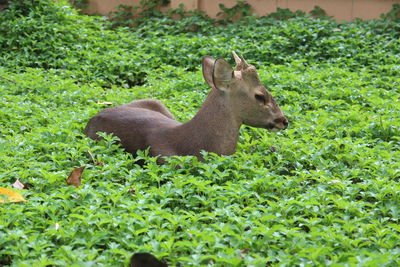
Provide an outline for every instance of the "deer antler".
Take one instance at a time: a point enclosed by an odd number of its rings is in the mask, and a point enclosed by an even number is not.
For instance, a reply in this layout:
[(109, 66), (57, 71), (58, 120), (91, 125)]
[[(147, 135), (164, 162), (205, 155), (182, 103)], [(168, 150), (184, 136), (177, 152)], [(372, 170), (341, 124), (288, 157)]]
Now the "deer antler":
[(240, 57), (243, 65), (243, 69), (245, 69), (249, 67), (249, 65), (245, 60), (243, 56)]
[(239, 65), (241, 63), (241, 59), (239, 57), (235, 52), (236, 51), (232, 51), (232, 54), (234, 58), (236, 65)]
[(247, 68), (249, 65), (241, 55), (240, 57), (233, 51), (232, 50), (232, 54), (235, 60), (236, 66), (235, 70), (239, 71)]

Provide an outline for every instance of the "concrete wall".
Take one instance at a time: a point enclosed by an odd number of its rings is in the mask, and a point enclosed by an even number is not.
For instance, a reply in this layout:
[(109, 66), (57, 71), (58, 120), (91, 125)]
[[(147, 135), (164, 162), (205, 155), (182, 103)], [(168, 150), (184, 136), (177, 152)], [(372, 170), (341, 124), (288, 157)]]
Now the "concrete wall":
[[(311, 10), (317, 5), (324, 9), (329, 16), (334, 16), (337, 21), (345, 20), (350, 21), (359, 18), (366, 20), (370, 19), (379, 18), (380, 14), (389, 12), (392, 8), (392, 4), (400, 4), (400, 0), (248, 0), (247, 2), (252, 6), (254, 13), (260, 16), (275, 12), (279, 8), (287, 8), (293, 11), (300, 10), (307, 12)], [(193, 10), (198, 9), (204, 11), (212, 17), (216, 17), (216, 13), (220, 12), (219, 5), (221, 3), (228, 7), (231, 7), (236, 4), (237, 0), (171, 0), (169, 8), (177, 8), (181, 3), (184, 4), (187, 10)], [(90, 7), (87, 11), (90, 13), (97, 12), (95, 13), (106, 14), (114, 10), (119, 4), (134, 6), (139, 6), (141, 0), (88, 0)]]
[(108, 13), (116, 10), (119, 5), (138, 6), (140, 5), (140, 0), (88, 0), (89, 8), (85, 9), (85, 12), (90, 13), (95, 13), (104, 15), (108, 14)]

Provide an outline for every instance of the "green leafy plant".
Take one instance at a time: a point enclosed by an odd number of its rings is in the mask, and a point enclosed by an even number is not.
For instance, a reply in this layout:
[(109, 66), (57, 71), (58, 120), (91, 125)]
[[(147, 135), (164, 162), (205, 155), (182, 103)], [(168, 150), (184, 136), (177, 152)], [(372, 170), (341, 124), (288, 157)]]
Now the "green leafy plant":
[(78, 9), (84, 9), (89, 7), (89, 3), (88, 0), (68, 0), (71, 4), (74, 7)]
[(219, 8), (221, 9), (221, 12), (217, 12), (217, 16), (219, 16), (223, 18), (218, 21), (221, 23), (231, 23), (236, 20), (238, 20), (244, 17), (251, 16), (252, 14), (252, 6), (248, 3), (245, 1), (238, 1), (235, 5), (230, 8), (227, 7), (223, 4), (219, 4)]
[(297, 17), (304, 16), (305, 14), (305, 12), (299, 10), (295, 11), (294, 12), (288, 9), (277, 8), (277, 11), (269, 14), (266, 16), (279, 20), (286, 20)]
[(399, 22), (400, 20), (400, 4), (393, 4), (392, 9), (386, 14), (381, 14), (381, 16), (380, 16), (383, 20), (394, 21)]
[(121, 5), (118, 6), (116, 11), (110, 12), (109, 15), (111, 19), (110, 24), (112, 28), (124, 26), (122, 27), (134, 27), (144, 22), (147, 18), (154, 17), (163, 17), (164, 15), (160, 12), (160, 8), (168, 5), (170, 1), (168, 0), (141, 0), (140, 4), (139, 6)]
[(127, 27), (131, 27), (135, 26), (137, 18), (135, 17), (137, 12), (138, 6), (137, 7), (125, 5), (119, 5), (116, 11), (110, 13), (110, 17), (112, 18), (111, 22), (112, 28), (124, 26)]
[(315, 6), (314, 6), (313, 10), (312, 10), (309, 12), (312, 17), (317, 18), (330, 18), (332, 19), (333, 17), (327, 15), (326, 11), (319, 6), (317, 5)]

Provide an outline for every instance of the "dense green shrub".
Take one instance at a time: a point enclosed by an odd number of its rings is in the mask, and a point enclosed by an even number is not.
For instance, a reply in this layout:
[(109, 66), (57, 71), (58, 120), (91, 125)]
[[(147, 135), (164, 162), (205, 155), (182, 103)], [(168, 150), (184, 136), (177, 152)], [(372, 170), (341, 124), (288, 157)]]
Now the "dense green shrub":
[(212, 20), (202, 17), (186, 17), (180, 20), (174, 20), (166, 16), (151, 18), (131, 31), (121, 28), (115, 31), (108, 30), (107, 24), (104, 19), (79, 15), (72, 9), (67, 6), (55, 3), (47, 4), (45, 0), (40, 2), (30, 13), (25, 11), (28, 7), (20, 8), (12, 6), (0, 14), (0, 65), (12, 67), (38, 67), (47, 69), (68, 70), (79, 70), (77, 78), (83, 81), (96, 81), (106, 85), (117, 84), (130, 86), (143, 84), (149, 71), (157, 68), (161, 65), (183, 66), (190, 70), (197, 69), (199, 58), (213, 51), (213, 56), (228, 56), (231, 50), (239, 50), (251, 61), (266, 64), (282, 64), (301, 59), (308, 63), (337, 63), (357, 69), (374, 65), (384, 58), (386, 64), (395, 64), (399, 59), (400, 51), (399, 24), (387, 21), (358, 21), (354, 23), (339, 24), (331, 20), (311, 19), (304, 17), (298, 17), (284, 21), (276, 20), (266, 17), (262, 18), (246, 17), (239, 21), (223, 27), (215, 27)]
[[(13, 1), (7, 10), (0, 11), (0, 186), (10, 188), (17, 178), (30, 188), (20, 191), (28, 201), (24, 203), (0, 204), (0, 266), (123, 266), (133, 252), (148, 251), (174, 265), (191, 266), (298, 266), (396, 266), (400, 260), (399, 194), (400, 160), (400, 92), (399, 23), (395, 21), (360, 21), (339, 24), (330, 19), (313, 19), (303, 15), (286, 20), (269, 17), (256, 18), (247, 16), (237, 22), (215, 27), (215, 21), (201, 16), (186, 17), (175, 21), (164, 15), (149, 18), (134, 28), (116, 27), (104, 18), (80, 15), (63, 1)], [(263, 129), (242, 127), (237, 153), (231, 156), (219, 156), (205, 153), (204, 163), (192, 157), (172, 157), (169, 164), (159, 166), (144, 151), (137, 156), (147, 161), (145, 168), (134, 164), (135, 159), (121, 150), (111, 136), (97, 143), (83, 136), (82, 131), (88, 119), (110, 102), (117, 105), (141, 98), (158, 98), (167, 105), (180, 121), (188, 121), (201, 105), (209, 89), (203, 81), (199, 66), (202, 55), (227, 58), (232, 50), (244, 55), (249, 62), (257, 65), (262, 82), (269, 88), (290, 120), (290, 126), (286, 131), (270, 133)], [(72, 168), (86, 165), (81, 188), (68, 187), (64, 182)]]

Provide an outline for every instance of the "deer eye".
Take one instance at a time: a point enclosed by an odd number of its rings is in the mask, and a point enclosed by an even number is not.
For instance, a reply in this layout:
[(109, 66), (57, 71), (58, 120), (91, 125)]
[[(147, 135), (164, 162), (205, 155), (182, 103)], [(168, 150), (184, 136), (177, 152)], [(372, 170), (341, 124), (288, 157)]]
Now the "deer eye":
[(256, 94), (255, 96), (256, 100), (264, 105), (266, 104), (266, 99), (264, 95)]

